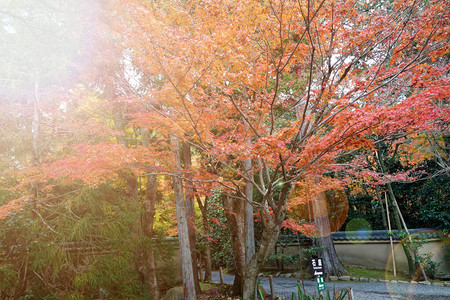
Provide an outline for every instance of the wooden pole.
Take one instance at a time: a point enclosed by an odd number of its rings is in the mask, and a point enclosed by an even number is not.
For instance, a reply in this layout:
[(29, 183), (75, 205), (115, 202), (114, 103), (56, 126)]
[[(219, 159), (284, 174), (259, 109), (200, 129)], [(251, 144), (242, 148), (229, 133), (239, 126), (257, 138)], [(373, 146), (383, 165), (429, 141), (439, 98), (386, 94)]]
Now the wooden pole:
[(220, 279), (220, 283), (223, 284), (223, 278), (222, 269), (220, 266), (219, 271)]
[[(410, 242), (413, 249), (414, 259), (417, 263), (417, 253), (416, 249), (414, 249), (412, 240), (408, 229), (405, 222), (401, 211), (399, 207), (394, 194), (391, 186), (390, 183), (387, 183), (389, 194), (392, 199), (393, 204), (395, 207), (401, 220), (401, 222), (407, 233), (409, 242)], [(379, 162), (382, 172), (385, 172), (385, 168), (383, 163), (383, 159), (378, 155), (378, 151), (376, 151), (376, 156)], [(428, 280), (424, 270), (421, 264), (419, 262), (419, 269), (420, 269), (423, 276), (426, 281)]]
[[(392, 236), (393, 235), (389, 234), (391, 248), (391, 252), (393, 265), (393, 270), (394, 276), (398, 276), (396, 274), (396, 272), (395, 253), (393, 245), (393, 241)], [(391, 234), (391, 227), (389, 211), (388, 201), (387, 197), (387, 193), (385, 192), (386, 211), (388, 224), (389, 231)]]
[(273, 300), (274, 298), (273, 282), (273, 277), (271, 274), (269, 277), (270, 290), (271, 298)]
[(355, 300), (353, 293), (353, 292), (352, 288), (349, 288), (348, 291), (348, 300)]

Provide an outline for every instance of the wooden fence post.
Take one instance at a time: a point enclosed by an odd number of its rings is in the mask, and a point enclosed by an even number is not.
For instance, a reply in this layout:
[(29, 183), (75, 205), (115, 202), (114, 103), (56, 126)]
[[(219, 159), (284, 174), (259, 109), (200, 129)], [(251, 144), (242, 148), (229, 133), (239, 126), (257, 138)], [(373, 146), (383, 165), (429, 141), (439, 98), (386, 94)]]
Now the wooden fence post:
[(391, 253), (393, 265), (393, 270), (394, 276), (397, 276), (396, 271), (395, 250), (394, 252), (394, 250), (392, 234), (391, 227), (390, 218), (388, 201), (387, 197), (387, 193), (385, 193), (386, 211), (388, 223), (390, 243), (391, 247)]
[(271, 298), (273, 300), (274, 298), (273, 282), (273, 278), (271, 274), (269, 277), (270, 290)]
[(352, 288), (349, 288), (348, 291), (348, 299), (351, 300), (355, 300), (353, 293), (353, 292)]

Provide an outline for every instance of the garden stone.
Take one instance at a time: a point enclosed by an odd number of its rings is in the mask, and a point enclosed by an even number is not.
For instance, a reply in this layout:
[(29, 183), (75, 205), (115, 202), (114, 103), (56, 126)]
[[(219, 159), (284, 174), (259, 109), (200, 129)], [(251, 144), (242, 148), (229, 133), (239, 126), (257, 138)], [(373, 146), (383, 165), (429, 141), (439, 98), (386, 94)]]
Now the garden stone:
[(432, 285), (437, 286), (444, 286), (444, 283), (442, 282), (433, 282)]
[(372, 278), (371, 279), (370, 277), (369, 282), (376, 282), (379, 280)]
[(379, 279), (378, 281), (380, 282), (387, 283), (389, 282), (389, 280)]
[(362, 282), (368, 282), (369, 281), (368, 278), (361, 277), (360, 280)]
[(411, 282), (406, 281), (398, 280), (398, 283), (408, 284)]
[(391, 280), (390, 283), (395, 284), (399, 283), (398, 282), (397, 280)]
[(446, 282), (445, 281), (444, 286), (449, 287), (450, 287), (450, 282)]
[(350, 276), (341, 276), (340, 275), (339, 280), (344, 281), (350, 281)]
[(420, 281), (419, 284), (426, 285), (431, 285), (431, 282), (427, 281)]
[(351, 280), (354, 281), (359, 281), (359, 278), (357, 277), (351, 277)]
[(329, 280), (332, 281), (338, 281), (339, 278), (336, 276), (329, 276)]

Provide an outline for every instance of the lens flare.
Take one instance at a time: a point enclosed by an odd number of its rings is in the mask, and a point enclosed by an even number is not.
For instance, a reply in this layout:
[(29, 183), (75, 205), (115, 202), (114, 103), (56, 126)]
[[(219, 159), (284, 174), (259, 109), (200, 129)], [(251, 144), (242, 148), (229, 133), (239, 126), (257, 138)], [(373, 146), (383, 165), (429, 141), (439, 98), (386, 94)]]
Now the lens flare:
[(370, 238), (372, 233), (372, 229), (370, 223), (366, 220), (363, 218), (354, 218), (347, 223), (345, 230), (347, 239), (351, 242), (357, 244), (359, 244), (367, 242)]
[[(331, 189), (321, 192), (305, 192), (305, 185), (297, 185), (291, 194), (288, 212), (289, 216), (302, 222), (312, 224), (316, 226), (316, 230), (303, 233), (306, 235), (316, 237), (323, 237), (328, 236), (337, 231), (341, 228), (347, 218), (349, 206), (345, 192), (337, 189)], [(309, 188), (309, 191), (313, 190)]]
[[(409, 237), (413, 237), (415, 235), (424, 234), (429, 236), (432, 235), (436, 242), (439, 241), (437, 244), (430, 249), (427, 249), (426, 253), (430, 253), (434, 255), (429, 258), (441, 258), (445, 263), (444, 254), (445, 256), (444, 246), (448, 246), (450, 243), (450, 239), (449, 235), (441, 231), (430, 229), (432, 230), (427, 230), (417, 231), (405, 237), (401, 241), (397, 241), (397, 242), (394, 248), (395, 261), (397, 268), (397, 273), (401, 272), (398, 267), (402, 263), (398, 263), (400, 259), (406, 259), (403, 254), (404, 252), (402, 246), (403, 243), (409, 243)], [(399, 289), (398, 283), (391, 283), (395, 278), (392, 272), (394, 260), (392, 256), (392, 252), (390, 250), (390, 254), (386, 262), (385, 273), (385, 279), (389, 281), (386, 283), (389, 294), (393, 297), (398, 294), (397, 290)], [(406, 299), (414, 299), (415, 290), (417, 283), (409, 283), (408, 293), (407, 291)], [(413, 276), (411, 280), (416, 282), (423, 280), (422, 275), (422, 271), (420, 267), (414, 271)], [(436, 236), (444, 236), (447, 238), (439, 240)], [(418, 253), (419, 257), (422, 253), (420, 247), (419, 246)]]

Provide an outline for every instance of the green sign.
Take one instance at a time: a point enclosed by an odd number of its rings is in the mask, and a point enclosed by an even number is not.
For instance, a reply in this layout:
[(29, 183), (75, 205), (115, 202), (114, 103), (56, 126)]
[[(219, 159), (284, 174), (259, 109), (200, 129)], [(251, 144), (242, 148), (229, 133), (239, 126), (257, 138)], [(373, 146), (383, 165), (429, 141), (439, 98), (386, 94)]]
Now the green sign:
[(325, 286), (324, 279), (323, 277), (316, 277), (317, 288), (320, 293), (322, 291), (325, 290)]

